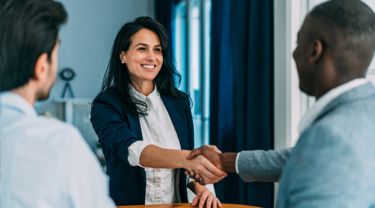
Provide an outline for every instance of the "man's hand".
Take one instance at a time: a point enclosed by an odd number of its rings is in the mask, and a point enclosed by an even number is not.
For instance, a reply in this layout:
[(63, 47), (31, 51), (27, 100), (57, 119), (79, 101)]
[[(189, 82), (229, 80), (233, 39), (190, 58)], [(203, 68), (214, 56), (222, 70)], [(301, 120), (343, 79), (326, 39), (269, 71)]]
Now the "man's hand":
[[(223, 166), (221, 156), (221, 152), (216, 146), (212, 145), (205, 145), (201, 147), (191, 151), (188, 157), (187, 158), (188, 160), (192, 160), (198, 157), (202, 157), (202, 156), (209, 160), (212, 164), (216, 166), (218, 169), (223, 170)], [(193, 178), (198, 182), (203, 185), (209, 183), (215, 183), (219, 181), (224, 178), (227, 174), (226, 173), (224, 177), (218, 178), (214, 180), (209, 181), (203, 176), (198, 172), (190, 170), (189, 170), (185, 172), (188, 175), (192, 178)]]
[(199, 148), (192, 150), (187, 158), (188, 159), (192, 159), (200, 155), (201, 155), (205, 157), (214, 164), (214, 165), (222, 170), (224, 169), (223, 163), (221, 158), (221, 154), (222, 152), (214, 145), (204, 145)]
[(223, 178), (228, 175), (223, 171), (221, 170), (209, 161), (208, 159), (201, 155), (199, 155), (189, 160), (186, 160), (184, 167), (187, 170), (186, 173), (191, 173), (198, 182), (202, 184), (210, 184), (215, 183), (223, 179)]
[[(201, 147), (191, 151), (187, 158), (187, 159), (191, 159), (196, 157), (203, 156), (213, 163), (215, 166), (223, 171), (228, 172), (236, 172), (236, 158), (238, 153), (234, 152), (222, 153), (221, 152), (216, 146), (212, 145), (205, 145)], [(202, 176), (198, 173), (193, 171), (187, 171), (184, 173), (190, 176), (190, 177), (195, 179), (198, 183), (205, 184), (205, 181), (204, 181)]]

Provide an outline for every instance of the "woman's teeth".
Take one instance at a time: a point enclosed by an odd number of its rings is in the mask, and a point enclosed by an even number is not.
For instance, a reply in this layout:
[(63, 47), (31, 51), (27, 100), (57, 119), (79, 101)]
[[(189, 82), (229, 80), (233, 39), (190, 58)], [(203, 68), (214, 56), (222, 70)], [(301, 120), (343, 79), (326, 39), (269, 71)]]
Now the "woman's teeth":
[(143, 68), (150, 69), (154, 69), (156, 65), (142, 65)]

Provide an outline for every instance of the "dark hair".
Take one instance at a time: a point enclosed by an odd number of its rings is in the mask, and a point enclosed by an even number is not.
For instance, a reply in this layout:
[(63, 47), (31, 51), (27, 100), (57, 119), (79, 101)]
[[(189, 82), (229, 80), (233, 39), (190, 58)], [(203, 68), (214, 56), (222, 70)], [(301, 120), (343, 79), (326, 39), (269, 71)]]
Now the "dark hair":
[(133, 98), (130, 94), (131, 79), (130, 76), (129, 71), (126, 65), (121, 63), (120, 56), (121, 52), (125, 52), (129, 49), (133, 35), (141, 29), (145, 28), (156, 33), (160, 40), (160, 43), (162, 48), (163, 62), (161, 69), (154, 81), (160, 94), (168, 95), (177, 98), (183, 96), (176, 88), (179, 83), (181, 78), (173, 64), (171, 52), (169, 46), (169, 39), (165, 28), (161, 24), (149, 17), (138, 17), (134, 21), (126, 23), (120, 30), (117, 35), (113, 44), (111, 55), (106, 72), (104, 77), (101, 91), (104, 91), (111, 87), (115, 88), (118, 92), (125, 108), (136, 115), (142, 116), (147, 114), (144, 108), (139, 108), (136, 104), (146, 107), (148, 105), (144, 102)]
[(62, 4), (51, 0), (1, 0), (0, 9), (0, 92), (14, 89), (25, 85), (28, 81), (34, 77), (34, 69), (36, 61), (41, 54), (47, 53), (49, 58), (57, 41), (59, 28), (67, 19), (67, 14)]
[(320, 30), (316, 30), (316, 33), (325, 33), (330, 35), (329, 42), (325, 43), (330, 47), (335, 48), (335, 62), (336, 68), (341, 69), (343, 73), (353, 66), (363, 70), (365, 72), (373, 57), (375, 46), (375, 15), (372, 9), (360, 0), (330, 0), (317, 6), (309, 13), (308, 17), (317, 21), (315, 25), (319, 25)]

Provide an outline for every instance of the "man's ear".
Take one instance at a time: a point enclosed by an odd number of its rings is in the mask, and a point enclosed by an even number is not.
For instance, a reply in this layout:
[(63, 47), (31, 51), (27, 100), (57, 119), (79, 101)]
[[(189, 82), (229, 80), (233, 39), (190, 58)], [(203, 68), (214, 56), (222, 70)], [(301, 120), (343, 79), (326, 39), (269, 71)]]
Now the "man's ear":
[(47, 53), (44, 53), (40, 55), (36, 61), (34, 69), (34, 79), (37, 81), (43, 81), (47, 79), (48, 77), (48, 72), (50, 64)]
[(122, 64), (128, 63), (127, 62), (126, 57), (126, 53), (123, 51), (121, 52), (119, 57)]
[(319, 39), (315, 39), (313, 42), (312, 47), (310, 52), (309, 61), (312, 64), (317, 63), (320, 59), (322, 57), (324, 48), (323, 46), (323, 42)]

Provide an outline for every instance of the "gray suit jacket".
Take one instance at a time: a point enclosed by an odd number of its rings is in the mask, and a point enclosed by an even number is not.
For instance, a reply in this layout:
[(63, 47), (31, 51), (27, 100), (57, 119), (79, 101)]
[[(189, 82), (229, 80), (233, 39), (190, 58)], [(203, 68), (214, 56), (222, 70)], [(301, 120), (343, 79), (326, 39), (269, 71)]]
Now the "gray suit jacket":
[(281, 208), (288, 207), (301, 207), (305, 208), (316, 207), (375, 207), (375, 88), (372, 84), (368, 83), (344, 93), (332, 101), (322, 112), (310, 127), (303, 132), (297, 144), (291, 153), (282, 174), (278, 196), (277, 207)]

